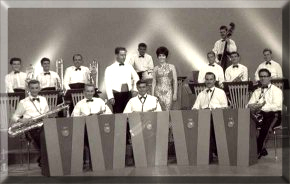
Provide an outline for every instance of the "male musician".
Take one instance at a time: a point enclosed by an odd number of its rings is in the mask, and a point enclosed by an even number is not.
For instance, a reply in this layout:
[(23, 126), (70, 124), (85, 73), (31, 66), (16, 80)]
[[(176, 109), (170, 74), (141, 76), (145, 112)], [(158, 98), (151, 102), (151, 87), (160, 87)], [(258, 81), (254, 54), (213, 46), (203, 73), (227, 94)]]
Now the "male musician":
[(72, 116), (86, 116), (96, 114), (110, 114), (112, 113), (110, 109), (101, 98), (98, 98), (94, 97), (95, 92), (95, 88), (93, 84), (86, 84), (84, 90), (84, 92), (85, 98), (78, 102), (74, 108), (73, 113), (72, 111)]
[[(12, 117), (12, 122), (17, 123), (22, 123), (24, 124), (29, 122), (31, 118), (34, 118), (41, 115), (46, 113), (49, 111), (49, 107), (46, 98), (38, 95), (38, 94), (40, 90), (40, 85), (39, 81), (35, 80), (30, 80), (28, 83), (28, 87), (30, 94), (29, 96), (24, 99), (20, 101), (15, 112)], [(40, 149), (41, 151), (40, 137), (42, 133), (43, 135), (43, 129), (42, 127), (40, 128), (33, 129), (26, 133), (26, 138), (30, 141), (31, 139), (34, 143), (36, 148)], [(40, 162), (40, 156), (38, 159), (39, 166), (44, 163), (44, 161)]]
[(152, 77), (153, 67), (154, 69), (153, 61), (152, 57), (148, 54), (146, 53), (147, 47), (148, 46), (144, 43), (140, 43), (138, 46), (138, 54), (134, 54), (130, 59), (129, 62), (133, 67), (139, 76), (140, 79), (151, 79)]
[(159, 103), (157, 98), (148, 94), (147, 93), (148, 89), (147, 82), (143, 80), (139, 80), (137, 83), (138, 95), (130, 99), (125, 108), (124, 113), (141, 112), (151, 112), (162, 111)]
[(220, 86), (224, 80), (224, 72), (221, 66), (215, 63), (216, 56), (214, 52), (212, 51), (211, 51), (207, 53), (207, 58), (209, 63), (199, 71), (198, 82), (200, 83), (204, 83), (205, 81), (205, 75), (207, 72), (211, 72), (215, 74), (216, 80), (217, 81), (219, 81)]
[(225, 78), (226, 82), (233, 82), (248, 81), (248, 71), (247, 67), (241, 64), (240, 63), (240, 56), (238, 52), (232, 52), (230, 55), (231, 59), (232, 65), (231, 65), (226, 69), (225, 74)]
[[(221, 39), (215, 42), (214, 46), (213, 51), (217, 56), (216, 62), (220, 64), (224, 71), (228, 66), (228, 62), (229, 58), (228, 57), (229, 53), (236, 51), (237, 51), (237, 47), (234, 41), (228, 37), (228, 28), (224, 25), (223, 24), (220, 28), (220, 33)], [(221, 60), (223, 56), (225, 59), (226, 60), (222, 61)]]
[(12, 71), (8, 74), (5, 76), (5, 80), (6, 92), (9, 93), (13, 93), (14, 91), (14, 89), (21, 89), (25, 90), (26, 85), (26, 81), (27, 75), (26, 73), (20, 71), (21, 67), (21, 59), (15, 57), (10, 59), (10, 64), (12, 68)]
[(264, 59), (265, 61), (260, 64), (257, 69), (255, 73), (255, 80), (258, 81), (260, 80), (259, 75), (259, 73), (260, 69), (265, 68), (269, 70), (271, 74), (271, 78), (274, 79), (279, 78), (283, 78), (282, 68), (281, 67), (279, 63), (275, 62), (272, 58), (272, 50), (268, 48), (265, 48), (263, 51)]
[(267, 69), (263, 68), (258, 71), (260, 81), (262, 86), (254, 91), (249, 101), (248, 106), (254, 113), (260, 113), (263, 117), (260, 131), (259, 135), (257, 139), (257, 146), (258, 158), (260, 158), (267, 155), (267, 149), (263, 148), (265, 140), (269, 131), (272, 131), (273, 128), (281, 123), (282, 100), (283, 93), (281, 89), (271, 84), (271, 72)]
[(36, 78), (40, 83), (40, 87), (41, 89), (50, 88), (54, 88), (54, 90), (59, 89), (61, 88), (60, 83), (60, 79), (59, 75), (55, 72), (54, 71), (50, 71), (50, 59), (44, 57), (44, 58), (41, 59), (41, 65), (43, 68), (43, 73), (42, 71), (39, 75), (38, 74)]
[(80, 54), (75, 54), (73, 57), (74, 66), (71, 66), (66, 69), (64, 77), (64, 86), (65, 90), (71, 89), (70, 88), (69, 84), (78, 83), (82, 83), (86, 84), (89, 83), (89, 79), (90, 71), (88, 67), (82, 66), (83, 62), (82, 55)]
[(117, 47), (115, 50), (116, 60), (113, 64), (107, 67), (105, 71), (105, 80), (106, 90), (107, 96), (109, 100), (113, 107), (113, 113), (122, 113), (124, 110), (127, 103), (131, 97), (132, 96), (136, 96), (137, 94), (136, 82), (140, 79), (138, 75), (131, 65), (129, 64), (124, 63), (124, 62), (126, 58), (126, 48), (122, 47)]

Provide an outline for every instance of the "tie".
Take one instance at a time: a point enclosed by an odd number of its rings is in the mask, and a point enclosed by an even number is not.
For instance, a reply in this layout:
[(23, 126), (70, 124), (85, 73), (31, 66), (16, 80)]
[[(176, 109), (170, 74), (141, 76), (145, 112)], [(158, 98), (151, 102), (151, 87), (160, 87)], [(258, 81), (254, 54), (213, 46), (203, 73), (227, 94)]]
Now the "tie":
[(206, 92), (209, 93), (207, 92), (212, 92), (212, 90), (211, 89), (207, 89)]
[(119, 63), (119, 66), (124, 66), (124, 63)]
[(14, 74), (21, 73), (18, 71), (14, 71)]
[(268, 64), (271, 65), (271, 63), (272, 62), (268, 61), (266, 63), (267, 66)]
[(210, 64), (208, 65), (214, 67), (215, 65), (214, 64)]
[(79, 67), (74, 70), (76, 71), (78, 70), (81, 71), (81, 68)]
[(39, 102), (40, 102), (40, 99), (38, 98), (32, 98), (32, 101), (36, 101), (35, 100)]
[(45, 72), (44, 75), (50, 75), (50, 72)]
[(233, 68), (238, 68), (238, 65), (233, 65)]
[(139, 55), (139, 58), (144, 58), (144, 55)]
[(93, 99), (89, 99), (87, 100), (85, 101), (87, 102), (93, 102)]

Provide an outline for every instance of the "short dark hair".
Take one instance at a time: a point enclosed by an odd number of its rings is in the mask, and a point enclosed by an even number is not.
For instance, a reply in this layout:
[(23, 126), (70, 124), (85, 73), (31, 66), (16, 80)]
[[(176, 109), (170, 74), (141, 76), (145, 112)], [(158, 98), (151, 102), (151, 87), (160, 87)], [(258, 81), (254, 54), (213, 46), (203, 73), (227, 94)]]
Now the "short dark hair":
[(268, 48), (266, 48), (263, 50), (263, 54), (268, 51), (271, 53), (269, 54), (272, 54), (272, 50)]
[(21, 58), (14, 57), (10, 59), (10, 65), (12, 65), (14, 61), (20, 61), (21, 64), (21, 61), (22, 63)]
[(37, 80), (33, 79), (28, 82), (28, 86), (29, 88), (31, 84), (39, 84), (41, 83)]
[(205, 76), (208, 75), (213, 75), (215, 80), (216, 80), (216, 77), (214, 73), (212, 72), (206, 72)]
[(216, 56), (215, 53), (216, 52), (210, 51), (207, 53), (207, 58), (208, 56), (208, 55), (213, 54), (215, 56)]
[(263, 72), (264, 72), (268, 73), (268, 77), (271, 77), (271, 73), (268, 69), (264, 68), (262, 68), (262, 70), (261, 68), (258, 72), (260, 78), (260, 73)]
[(41, 66), (45, 61), (49, 61), (50, 63), (50, 59), (45, 57), (41, 59)]
[(126, 48), (124, 47), (116, 47), (115, 50), (115, 54), (119, 54), (121, 50), (122, 51), (123, 49), (123, 51), (127, 52)]
[(230, 55), (230, 56), (234, 54), (237, 54), (237, 56), (241, 56), (240, 55), (238, 52), (234, 51), (235, 52), (231, 52)]
[(73, 56), (73, 60), (74, 60), (76, 56), (80, 56), (82, 60), (83, 58), (81, 54), (74, 54)]
[(138, 80), (136, 84), (138, 86), (142, 84), (146, 84), (147, 87), (147, 81), (140, 79), (142, 80)]
[(94, 84), (90, 83), (86, 84), (85, 84), (84, 88), (84, 92), (86, 88), (89, 87), (94, 87), (95, 90), (95, 88)]
[(159, 47), (156, 51), (157, 58), (160, 54), (164, 54), (167, 58), (168, 57), (169, 51), (166, 47), (163, 46)]
[(147, 45), (144, 43), (139, 43), (138, 48), (142, 47), (147, 48)]
[(226, 30), (227, 31), (228, 30), (227, 26), (223, 25), (222, 26), (221, 25), (219, 29), (222, 30)]

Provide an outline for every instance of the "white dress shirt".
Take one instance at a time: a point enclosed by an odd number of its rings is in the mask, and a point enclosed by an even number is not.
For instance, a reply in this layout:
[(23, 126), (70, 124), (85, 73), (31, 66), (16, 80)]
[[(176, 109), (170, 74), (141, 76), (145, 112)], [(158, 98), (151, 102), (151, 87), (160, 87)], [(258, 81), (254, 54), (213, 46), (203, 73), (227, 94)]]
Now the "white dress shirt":
[(36, 79), (40, 82), (40, 87), (43, 88), (52, 87), (56, 87), (57, 89), (57, 85), (60, 84), (60, 79), (59, 75), (55, 72), (53, 71), (49, 71), (49, 74), (44, 74), (47, 72), (42, 72), (38, 75), (37, 75)]
[(130, 58), (129, 63), (130, 64), (132, 65), (136, 72), (142, 72), (147, 71), (147, 74), (145, 74), (145, 78), (148, 79), (148, 78), (152, 78), (152, 74), (154, 66), (152, 57), (148, 54), (146, 53), (145, 52), (144, 57), (140, 57), (140, 56), (139, 52), (138, 54), (135, 54)]
[(12, 121), (15, 122), (17, 122), (23, 115), (23, 118), (27, 119), (31, 118), (36, 117), (45, 113), (49, 111), (49, 107), (46, 98), (42, 96), (38, 96), (35, 98), (39, 98), (39, 101), (35, 100), (31, 100), (35, 97), (29, 96), (20, 101), (15, 112), (12, 117)]
[(269, 62), (272, 64), (266, 64), (266, 61), (265, 61), (259, 65), (255, 73), (255, 80), (258, 81), (259, 79), (259, 75), (258, 73), (260, 69), (264, 68), (268, 69), (271, 73), (271, 78), (275, 79), (276, 78), (283, 78), (282, 69), (279, 63), (276, 62), (272, 60)]
[(133, 89), (135, 91), (137, 91), (136, 83), (139, 79), (139, 76), (131, 65), (126, 63), (122, 66), (119, 65), (119, 62), (116, 61), (111, 65), (106, 68), (105, 73), (105, 79), (106, 91), (108, 99), (114, 98), (113, 97), (113, 90), (114, 90), (118, 92), (122, 92), (121, 91), (122, 84), (127, 84), (129, 89), (129, 91)]
[(213, 87), (209, 90), (212, 90), (207, 92), (208, 88), (205, 89), (201, 92), (199, 94), (196, 100), (194, 105), (193, 105), (192, 109), (203, 109), (208, 108), (212, 109), (219, 108), (223, 108), (228, 107), (227, 98), (225, 93), (222, 89), (214, 87)]
[(73, 113), (72, 111), (72, 116), (87, 116), (91, 114), (96, 114), (100, 112), (102, 112), (105, 114), (112, 114), (112, 113), (110, 109), (101, 98), (99, 98), (93, 97), (92, 100), (94, 101), (86, 101), (89, 99), (85, 98), (78, 102), (74, 108)]
[(266, 102), (264, 106), (260, 109), (265, 112), (274, 111), (281, 111), (282, 109), (282, 105), (283, 95), (282, 90), (274, 85), (270, 84), (267, 86), (269, 87), (264, 89), (260, 88), (256, 89), (253, 93), (250, 99), (248, 104), (253, 104), (257, 103), (260, 104), (264, 102), (264, 101)]
[(146, 94), (143, 96), (146, 98), (142, 98), (142, 96), (138, 94), (138, 95), (130, 99), (125, 108), (123, 113), (141, 112), (152, 112), (153, 109), (153, 112), (162, 111), (161, 107), (158, 100), (155, 96), (150, 96), (152, 95)]
[(69, 84), (76, 83), (85, 83), (85, 84), (89, 83), (89, 78), (90, 72), (89, 68), (84, 66), (80, 66), (81, 70), (77, 70), (76, 72), (76, 68), (75, 66), (71, 66), (66, 69), (64, 77), (64, 87), (66, 90), (70, 89)]
[[(224, 50), (225, 44), (226, 42), (222, 40), (224, 39), (219, 39), (221, 40), (216, 41), (214, 45), (214, 47), (212, 51), (216, 54), (216, 57), (218, 54), (222, 54)], [(235, 43), (232, 39), (229, 39), (230, 44), (227, 45), (227, 52), (231, 52), (229, 53), (237, 51), (237, 47)], [(218, 62), (219, 62), (217, 58), (216, 60)]]
[(27, 74), (23, 72), (18, 72), (20, 73), (15, 74), (13, 70), (12, 72), (11, 72), (5, 76), (5, 80), (6, 92), (8, 93), (12, 93), (15, 91), (12, 89), (18, 88), (25, 89), (26, 85), (26, 83), (25, 81), (27, 77)]
[(248, 81), (248, 71), (247, 67), (243, 65), (238, 63), (237, 66), (239, 67), (234, 67), (234, 65), (230, 65), (226, 70), (225, 73), (225, 78), (226, 82), (231, 82), (236, 78), (239, 76), (241, 76), (241, 80), (244, 81)]
[(199, 71), (198, 79), (198, 83), (204, 83), (205, 81), (205, 75), (207, 72), (211, 72), (215, 74), (216, 80), (216, 81), (220, 81), (218, 82), (220, 83), (224, 82), (224, 75), (223, 68), (219, 65), (215, 63), (216, 64), (212, 64), (215, 66), (211, 66), (208, 64), (203, 68)]

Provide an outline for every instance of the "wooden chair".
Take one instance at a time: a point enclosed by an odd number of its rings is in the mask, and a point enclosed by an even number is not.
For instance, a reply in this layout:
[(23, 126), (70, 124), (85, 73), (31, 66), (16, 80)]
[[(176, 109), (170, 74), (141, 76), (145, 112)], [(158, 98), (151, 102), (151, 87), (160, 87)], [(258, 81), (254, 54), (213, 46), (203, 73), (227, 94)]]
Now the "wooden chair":
[(40, 92), (40, 95), (45, 97), (48, 103), (49, 108), (50, 110), (54, 109), (57, 105), (58, 93), (57, 91), (42, 91), (44, 92)]
[(198, 84), (194, 84), (194, 90), (197, 97), (199, 93), (203, 91), (206, 87), (205, 83), (196, 83)]
[(224, 85), (227, 86), (229, 92), (230, 100), (229, 98), (232, 108), (245, 108), (247, 103), (248, 103), (249, 99), (249, 82), (247, 81), (243, 81), (245, 82), (225, 82)]
[(78, 102), (83, 99), (84, 99), (84, 93), (83, 92), (80, 92), (76, 93), (71, 93), (73, 104), (74, 107), (77, 103)]

